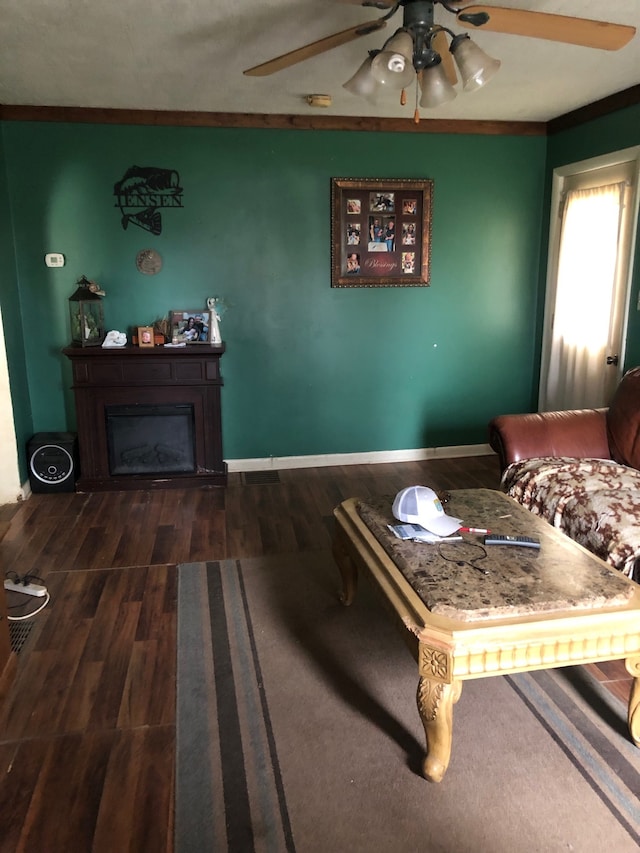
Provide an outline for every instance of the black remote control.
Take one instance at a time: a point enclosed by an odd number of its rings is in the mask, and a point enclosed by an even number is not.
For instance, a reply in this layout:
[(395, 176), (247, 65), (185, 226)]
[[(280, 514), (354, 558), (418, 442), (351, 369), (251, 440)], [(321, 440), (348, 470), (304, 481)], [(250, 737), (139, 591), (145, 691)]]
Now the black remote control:
[(484, 535), (484, 545), (511, 545), (522, 546), (536, 549), (540, 549), (540, 542), (538, 538), (523, 536), (514, 536), (491, 534)]

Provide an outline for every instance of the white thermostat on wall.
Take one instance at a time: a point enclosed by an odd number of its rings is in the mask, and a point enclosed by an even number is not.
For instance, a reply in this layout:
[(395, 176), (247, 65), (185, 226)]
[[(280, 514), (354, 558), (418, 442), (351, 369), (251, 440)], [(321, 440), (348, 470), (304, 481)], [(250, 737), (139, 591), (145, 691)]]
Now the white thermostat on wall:
[(55, 268), (64, 266), (65, 262), (65, 258), (63, 254), (57, 253), (49, 253), (45, 255), (45, 262), (48, 268), (49, 267)]

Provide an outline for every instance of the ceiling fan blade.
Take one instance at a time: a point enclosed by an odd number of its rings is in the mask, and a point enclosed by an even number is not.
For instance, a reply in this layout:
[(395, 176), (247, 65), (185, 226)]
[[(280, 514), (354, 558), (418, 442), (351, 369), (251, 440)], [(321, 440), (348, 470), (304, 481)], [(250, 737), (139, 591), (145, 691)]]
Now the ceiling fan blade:
[(386, 21), (380, 19), (356, 25), (287, 53), (245, 71), (243, 73), (250, 76), (266, 76), (313, 57), (324, 52), (386, 27)]
[(388, 9), (397, 4), (398, 0), (340, 0), (338, 1), (346, 4), (357, 5), (376, 8), (381, 10)]
[(431, 46), (436, 52), (440, 54), (447, 79), (454, 86), (457, 82), (457, 75), (452, 55), (449, 50), (449, 44), (444, 30), (439, 30), (435, 35), (432, 41)]
[[(636, 31), (634, 27), (606, 22), (539, 12), (500, 7), (474, 5), (465, 8), (457, 14), (457, 20), (463, 26), (470, 29), (482, 29), (495, 32), (525, 36), (608, 50), (617, 50), (625, 46), (633, 37)], [(464, 19), (468, 16), (485, 13), (490, 19), (479, 26), (471, 21)]]

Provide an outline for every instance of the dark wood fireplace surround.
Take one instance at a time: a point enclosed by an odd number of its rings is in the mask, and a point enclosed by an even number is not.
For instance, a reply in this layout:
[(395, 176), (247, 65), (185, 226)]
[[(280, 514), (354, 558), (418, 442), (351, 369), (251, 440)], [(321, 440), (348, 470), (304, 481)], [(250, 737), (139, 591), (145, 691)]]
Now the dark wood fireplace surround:
[[(222, 457), (221, 406), (220, 392), (223, 382), (220, 372), (220, 359), (225, 350), (225, 346), (198, 345), (182, 347), (163, 347), (143, 348), (128, 345), (122, 348), (82, 347), (68, 347), (62, 350), (72, 363), (73, 387), (76, 406), (79, 458), (79, 475), (75, 489), (82, 492), (119, 490), (177, 488), (227, 485), (227, 466)], [(193, 406), (194, 422), (195, 472), (179, 473), (110, 475), (106, 407), (136, 404), (156, 405), (169, 404), (189, 404)]]

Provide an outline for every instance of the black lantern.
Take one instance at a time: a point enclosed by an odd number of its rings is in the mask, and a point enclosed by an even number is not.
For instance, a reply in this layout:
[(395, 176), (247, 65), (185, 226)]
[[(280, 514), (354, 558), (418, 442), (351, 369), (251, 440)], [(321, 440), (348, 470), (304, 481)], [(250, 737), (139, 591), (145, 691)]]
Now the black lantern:
[(101, 297), (105, 293), (94, 283), (83, 276), (77, 281), (78, 288), (69, 299), (70, 323), (72, 341), (73, 345), (85, 347), (92, 346), (99, 346), (103, 343), (105, 336), (103, 306)]

